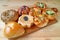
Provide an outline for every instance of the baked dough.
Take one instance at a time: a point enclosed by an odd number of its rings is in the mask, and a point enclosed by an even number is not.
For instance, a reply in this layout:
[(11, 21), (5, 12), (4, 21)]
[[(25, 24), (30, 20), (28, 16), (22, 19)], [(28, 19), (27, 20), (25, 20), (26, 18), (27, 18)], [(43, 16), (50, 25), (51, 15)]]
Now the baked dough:
[(30, 28), (33, 22), (33, 16), (29, 15), (23, 15), (19, 17), (18, 22), (20, 24), (24, 27)]
[(1, 15), (1, 20), (2, 18), (3, 22), (7, 23), (9, 21), (16, 21), (18, 19), (19, 15), (17, 11), (10, 9), (12, 10), (8, 10), (4, 11)]
[(18, 9), (19, 15), (26, 14), (28, 14), (30, 10), (30, 8), (29, 7), (24, 5), (25, 6), (23, 6)]
[(5, 37), (10, 38), (14, 38), (20, 36), (22, 36), (25, 32), (24, 28), (22, 26), (15, 22), (9, 22), (5, 25), (4, 32)]
[(51, 21), (57, 19), (55, 18), (57, 14), (57, 13), (51, 9), (45, 9), (47, 10), (43, 10), (42, 14), (43, 14)]

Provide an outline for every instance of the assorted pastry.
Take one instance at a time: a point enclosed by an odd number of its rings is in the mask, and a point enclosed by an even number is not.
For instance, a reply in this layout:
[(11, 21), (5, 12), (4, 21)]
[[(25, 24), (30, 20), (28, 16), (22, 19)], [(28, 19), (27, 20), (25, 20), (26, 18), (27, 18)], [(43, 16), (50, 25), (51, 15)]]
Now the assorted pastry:
[(24, 35), (26, 32), (25, 28), (28, 29), (34, 26), (31, 25), (34, 25), (39, 28), (43, 27), (47, 25), (49, 25), (47, 24), (51, 21), (53, 21), (57, 19), (55, 18), (57, 14), (58, 11), (57, 8), (48, 8), (46, 4), (44, 3), (37, 2), (31, 7), (25, 6), (25, 5), (19, 8), (17, 11), (12, 9), (11, 10), (7, 10), (3, 12), (2, 11), (1, 18), (3, 22), (5, 22), (4, 35), (8, 38), (13, 38)]

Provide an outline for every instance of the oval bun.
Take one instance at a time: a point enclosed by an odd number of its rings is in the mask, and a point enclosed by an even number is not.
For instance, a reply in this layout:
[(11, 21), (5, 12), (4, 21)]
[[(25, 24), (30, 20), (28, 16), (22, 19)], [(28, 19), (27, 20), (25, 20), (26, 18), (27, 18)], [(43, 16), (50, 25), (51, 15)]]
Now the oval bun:
[(4, 30), (4, 35), (8, 38), (14, 38), (20, 36), (22, 36), (25, 32), (24, 28), (22, 26), (15, 22), (8, 22), (5, 27)]

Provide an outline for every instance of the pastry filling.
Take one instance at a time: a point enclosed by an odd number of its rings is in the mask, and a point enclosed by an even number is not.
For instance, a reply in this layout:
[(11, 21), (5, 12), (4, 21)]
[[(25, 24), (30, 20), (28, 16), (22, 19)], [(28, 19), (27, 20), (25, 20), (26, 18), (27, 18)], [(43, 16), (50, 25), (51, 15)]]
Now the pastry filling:
[(27, 15), (21, 15), (23, 16), (19, 17), (18, 23), (22, 25), (23, 27), (27, 27), (25, 26), (29, 27), (27, 28), (31, 27), (31, 26), (33, 22), (33, 16)]
[(46, 14), (50, 15), (54, 15), (54, 12), (50, 10), (48, 10), (47, 9)]
[(40, 7), (43, 8), (44, 8), (44, 4), (42, 3), (40, 3)]
[(25, 21), (28, 21), (28, 17), (26, 15), (24, 18)]
[(44, 8), (44, 4), (43, 3), (39, 3), (38, 1), (37, 6), (41, 6), (39, 7)]

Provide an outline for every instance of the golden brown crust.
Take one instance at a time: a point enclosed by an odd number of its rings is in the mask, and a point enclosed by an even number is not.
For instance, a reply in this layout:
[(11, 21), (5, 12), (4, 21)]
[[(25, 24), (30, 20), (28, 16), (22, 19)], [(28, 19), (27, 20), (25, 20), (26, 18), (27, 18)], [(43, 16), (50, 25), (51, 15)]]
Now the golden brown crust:
[(13, 38), (23, 35), (25, 32), (24, 28), (22, 26), (15, 22), (8, 22), (5, 27), (4, 30), (4, 35), (8, 38)]
[(12, 10), (7, 10), (2, 13), (1, 15), (1, 19), (6, 23), (9, 21), (16, 21), (18, 19), (19, 15), (17, 11), (10, 9)]

